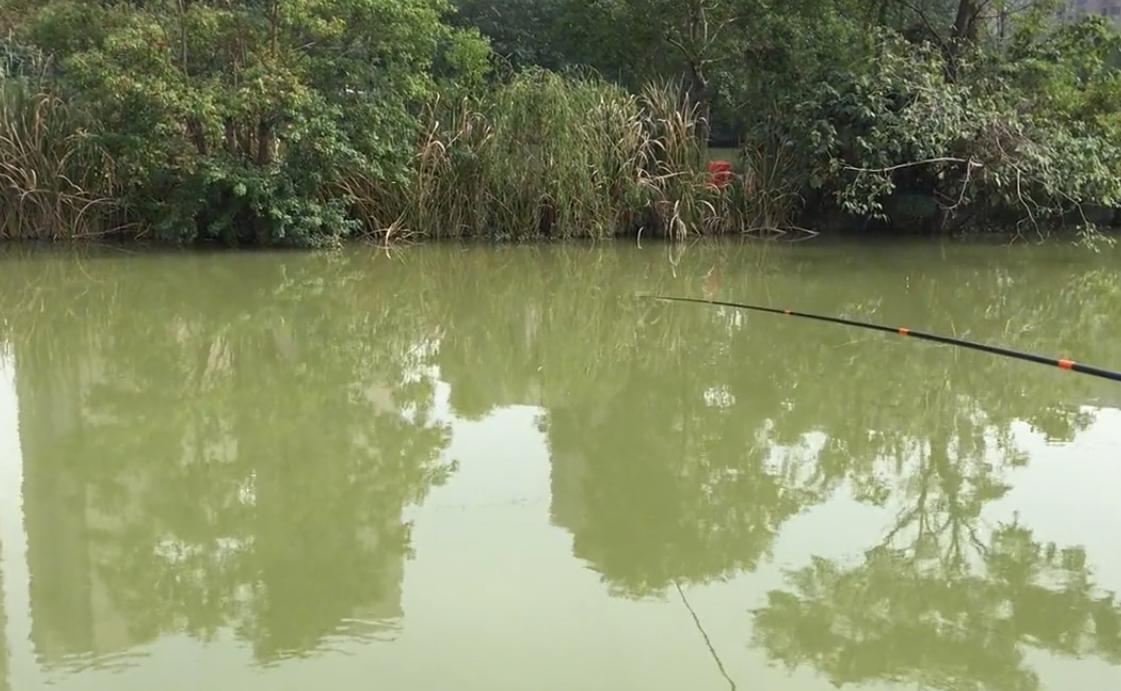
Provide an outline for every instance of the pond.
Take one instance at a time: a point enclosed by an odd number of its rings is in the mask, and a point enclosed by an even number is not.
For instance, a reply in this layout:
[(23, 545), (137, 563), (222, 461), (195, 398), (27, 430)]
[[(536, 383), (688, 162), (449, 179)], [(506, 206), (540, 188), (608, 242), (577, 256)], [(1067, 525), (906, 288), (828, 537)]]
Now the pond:
[(658, 303), (634, 297), (641, 293), (714, 297), (873, 320), (1121, 369), (1121, 251), (1093, 253), (1070, 246), (836, 242), (794, 245), (421, 246), (387, 252), (365, 246), (328, 253), (6, 249), (0, 264), (0, 689), (127, 690), (155, 689), (662, 690), (702, 689), (1012, 691), (1121, 688), (1121, 385), (1047, 367), (843, 327), (706, 306)]

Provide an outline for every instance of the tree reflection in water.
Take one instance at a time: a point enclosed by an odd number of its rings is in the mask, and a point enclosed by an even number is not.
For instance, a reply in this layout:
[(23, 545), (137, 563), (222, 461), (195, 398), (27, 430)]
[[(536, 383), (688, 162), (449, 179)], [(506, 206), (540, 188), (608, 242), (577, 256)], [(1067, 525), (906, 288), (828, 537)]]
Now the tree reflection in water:
[[(1016, 523), (996, 527), (987, 542), (976, 541), (963, 551), (939, 543), (939, 535), (925, 534), (906, 547), (879, 547), (869, 551), (860, 565), (846, 566), (821, 558), (789, 575), (789, 589), (770, 592), (766, 605), (755, 613), (756, 638), (771, 657), (791, 666), (809, 664), (824, 672), (835, 685), (877, 681), (892, 681), (951, 691), (962, 689), (1027, 690), (1040, 688), (1040, 681), (1025, 661), (1024, 648), (1032, 647), (1071, 656), (1097, 655), (1114, 664), (1121, 663), (1121, 613), (1114, 595), (1097, 592), (1086, 566), (1086, 556), (1080, 548), (1061, 549), (1035, 541), (1030, 530)], [(962, 557), (965, 550), (977, 558), (975, 563)]]
[[(595, 262), (549, 253), (545, 271), (526, 276), (513, 261), (481, 259), (492, 282), (510, 292), (493, 296), (460, 289), (447, 310), (448, 335), (440, 352), (442, 369), (476, 416), (520, 396), (544, 406), (553, 470), (553, 521), (573, 532), (573, 551), (599, 572), (612, 592), (628, 597), (663, 596), (673, 583), (702, 584), (756, 568), (788, 519), (847, 488), (862, 502), (899, 510), (896, 523), (856, 569), (818, 559), (791, 575), (791, 590), (773, 592), (755, 618), (758, 641), (776, 661), (817, 666), (835, 682), (896, 681), (947, 689), (1034, 689), (1039, 685), (1021, 650), (1026, 644), (1069, 655), (1094, 654), (1116, 663), (1121, 612), (1115, 598), (1094, 586), (1081, 548), (1040, 544), (1023, 524), (985, 528), (981, 511), (1010, 490), (1010, 473), (1032, 461), (1016, 443), (1016, 425), (1028, 425), (1054, 441), (1071, 441), (1094, 421), (1092, 406), (1120, 401), (1109, 386), (992, 357), (716, 309), (657, 305), (621, 298), (636, 293), (701, 294), (713, 272), (703, 251), (677, 265), (675, 275), (598, 254)], [(813, 281), (813, 265), (779, 261), (780, 276), (773, 267), (721, 271), (726, 297), (795, 293), (802, 309), (867, 318), (921, 313), (930, 327), (957, 333), (956, 324), (970, 324), (970, 338), (1048, 352), (1058, 348), (1104, 362), (1121, 362), (1121, 350), (1109, 335), (1109, 322), (1099, 317), (1121, 309), (1121, 293), (1108, 270), (1091, 267), (1072, 278), (1033, 274), (1031, 265), (991, 266), (965, 263), (907, 272), (908, 290), (898, 290), (898, 271), (860, 272), (860, 282)], [(486, 362), (501, 361), (502, 399), (486, 399), (494, 390)]]
[(8, 314), (17, 365), (34, 646), (41, 659), (58, 662), (73, 654), (108, 655), (180, 630), (206, 640), (228, 626), (250, 643), (260, 661), (315, 651), (332, 636), (393, 637), (401, 617), (401, 586), (411, 531), (401, 514), (452, 470), (441, 458), (449, 432), (431, 419), (434, 383), (423, 367), (423, 330), (405, 304), (390, 311), (377, 300), (394, 289), (350, 263), (324, 257), (249, 256), (234, 264), (203, 255), (174, 255), (140, 260), (126, 272), (104, 258), (37, 264), (46, 274), (5, 288), (6, 299), (21, 299)]
[(449, 385), (452, 411), (471, 420), (510, 404), (539, 405), (551, 462), (551, 521), (572, 533), (574, 554), (598, 572), (611, 593), (628, 598), (665, 597), (671, 588), (727, 579), (762, 565), (789, 519), (847, 490), (860, 502), (896, 511), (897, 521), (857, 565), (813, 559), (754, 614), (756, 641), (778, 662), (816, 666), (834, 682), (899, 681), (949, 690), (1038, 688), (1024, 646), (1118, 662), (1119, 607), (1094, 585), (1080, 548), (1042, 545), (1025, 524), (983, 525), (983, 509), (1009, 491), (1013, 471), (1033, 461), (1015, 442), (1018, 425), (1069, 442), (1094, 421), (1093, 405), (1119, 405), (1121, 398), (1105, 384), (987, 356), (755, 315), (634, 300), (638, 292), (790, 300), (802, 309), (913, 325), (995, 343), (1040, 352), (1076, 353), (1091, 362), (1121, 362), (1110, 314), (1121, 313), (1121, 291), (1108, 268), (1080, 260), (1077, 271), (1039, 270), (1039, 255), (977, 262), (966, 248), (950, 260), (871, 251), (857, 259), (814, 250), (752, 252), (730, 247), (695, 248), (674, 256), (616, 248), (479, 250), (428, 246), (393, 262), (377, 262), (357, 251), (334, 256), (150, 257), (117, 274), (117, 263), (34, 262), (0, 276), (0, 305), (16, 355), (24, 444), (35, 644), (42, 657), (121, 648), (176, 630), (206, 638), (229, 626), (251, 643), (261, 661), (320, 650), (335, 635), (391, 636), (400, 622), (403, 564), (412, 544), (403, 511), (455, 469), (442, 460), (450, 432), (432, 418), (435, 370)]

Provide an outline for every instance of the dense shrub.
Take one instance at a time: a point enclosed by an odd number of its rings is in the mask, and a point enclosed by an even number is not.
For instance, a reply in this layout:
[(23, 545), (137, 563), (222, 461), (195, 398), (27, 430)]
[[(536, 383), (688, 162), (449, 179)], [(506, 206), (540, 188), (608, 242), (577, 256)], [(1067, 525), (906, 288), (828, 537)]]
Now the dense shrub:
[[(830, 72), (791, 112), (796, 114), (786, 125), (791, 139), (806, 149), (808, 183), (831, 193), (843, 209), (859, 217), (888, 217), (890, 200), (908, 194), (924, 194), (937, 204), (939, 224), (948, 225), (980, 218), (989, 223), (1008, 221), (1020, 228), (1042, 229), (1044, 222), (1080, 213), (1083, 205), (1116, 206), (1121, 199), (1121, 141), (1112, 130), (1120, 104), (1114, 69), (1105, 67), (1118, 56), (1121, 45), (1115, 32), (1097, 20), (1067, 27), (1042, 37), (1024, 38), (1015, 58), (980, 51), (959, 61), (952, 79), (941, 54), (930, 45), (915, 46), (889, 33), (881, 36), (875, 50), (858, 70)], [(1082, 59), (1096, 67), (1079, 69)]]
[[(355, 236), (476, 236), (500, 239), (602, 237), (639, 233), (679, 238), (698, 233), (770, 235), (829, 225), (935, 232), (990, 228), (1042, 233), (1054, 226), (1107, 222), (1121, 203), (1121, 35), (1101, 18), (1059, 23), (1052, 0), (1022, 0), (1012, 14), (1005, 3), (947, 0), (901, 3), (879, 0), (791, 0), (774, 6), (754, 0), (644, 0), (516, 2), (503, 15), (492, 0), (459, 0), (466, 13), (453, 19), (445, 0), (0, 0), (0, 236), (66, 238), (112, 233), (166, 240), (316, 246)], [(723, 189), (708, 184), (705, 149), (712, 132), (738, 143), (737, 178)], [(471, 23), (494, 36), (495, 54)]]
[(348, 210), (352, 200), (332, 194), (342, 176), (357, 174), (380, 180), (404, 179), (409, 164), (416, 106), (428, 100), (441, 82), (450, 87), (460, 79), (477, 82), (486, 60), (486, 46), (468, 32), (452, 30), (441, 21), (447, 8), (441, 0), (268, 0), (253, 2), (146, 0), (126, 3), (91, 3), (74, 0), (56, 0), (27, 6), (17, 29), (24, 39), (50, 53), (56, 65), (58, 87), (72, 106), (88, 116), (93, 143), (113, 158), (120, 202), (130, 223), (165, 240), (221, 239), (226, 241), (310, 245), (333, 242), (358, 228)]

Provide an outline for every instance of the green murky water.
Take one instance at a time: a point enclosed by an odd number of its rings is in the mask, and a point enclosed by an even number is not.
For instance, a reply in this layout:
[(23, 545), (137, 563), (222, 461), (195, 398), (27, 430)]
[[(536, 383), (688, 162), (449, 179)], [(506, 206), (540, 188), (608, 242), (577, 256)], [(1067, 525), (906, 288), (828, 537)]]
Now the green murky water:
[(140, 689), (663, 690), (705, 689), (1018, 691), (1121, 688), (1121, 386), (1029, 364), (837, 327), (710, 308), (637, 301), (634, 293), (657, 292), (753, 301), (934, 330), (1121, 368), (1121, 252), (1095, 255), (1062, 246), (819, 245), (788, 247), (420, 247), (388, 256), (366, 247), (335, 253), (154, 254), (5, 251), (0, 267), (0, 689)]

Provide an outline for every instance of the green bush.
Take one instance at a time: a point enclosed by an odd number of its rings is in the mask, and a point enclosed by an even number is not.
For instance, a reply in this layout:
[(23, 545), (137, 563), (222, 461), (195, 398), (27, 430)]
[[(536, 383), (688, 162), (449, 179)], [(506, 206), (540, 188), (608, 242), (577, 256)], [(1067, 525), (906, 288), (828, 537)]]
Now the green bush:
[[(780, 234), (818, 223), (940, 232), (984, 227), (1043, 233), (1052, 226), (1108, 221), (1121, 204), (1121, 34), (1101, 18), (1056, 24), (1051, 0), (1034, 0), (999, 22), (959, 27), (953, 20), (972, 0), (926, 3), (927, 12), (877, 0), (792, 0), (772, 6), (747, 0), (627, 0), (594, 7), (577, 0), (522, 3), (496, 21), (489, 0), (460, 0), (467, 13), (454, 19), (446, 0), (134, 0), (128, 2), (0, 0), (0, 236), (62, 238), (114, 232), (174, 242), (323, 246), (360, 234), (379, 237), (602, 238), (635, 232), (679, 239), (699, 233)], [(740, 137), (739, 177), (726, 189), (711, 188), (705, 169), (705, 135), (714, 130)], [(561, 71), (529, 67), (495, 80), (489, 68), (496, 57), (475, 28), (459, 28), (473, 19), (515, 63), (554, 63)]]
[(442, 84), (450, 88), (460, 77), (476, 83), (485, 66), (485, 47), (475, 35), (450, 29), (441, 20), (448, 7), (440, 0), (269, 0), (251, 3), (155, 0), (111, 4), (53, 0), (28, 10), (19, 28), (24, 38), (51, 54), (56, 63), (59, 89), (73, 106), (89, 116), (91, 140), (113, 158), (119, 182), (119, 202), (131, 224), (164, 240), (185, 242), (199, 240), (306, 245), (331, 243), (354, 232), (359, 225), (347, 214), (353, 200), (338, 194), (343, 176), (356, 174), (383, 182), (406, 177), (417, 109)]
[(1121, 201), (1121, 140), (1118, 135), (1121, 89), (1117, 67), (1121, 58), (1121, 35), (1097, 18), (1059, 27), (1039, 21), (1025, 22), (1011, 40), (1003, 44), (980, 44), (958, 54), (951, 65), (940, 45), (911, 42), (892, 30), (881, 30), (867, 37), (867, 52), (836, 64), (812, 61), (800, 84), (772, 96), (773, 106), (762, 113), (748, 135), (750, 145), (785, 151), (790, 162), (785, 182), (799, 190), (798, 197), (813, 200), (812, 213), (827, 213), (831, 205), (854, 220), (873, 218), (907, 227), (920, 218), (923, 230), (944, 230), (978, 226), (1039, 231), (1060, 222), (1085, 223), (1084, 206), (1116, 207)]

